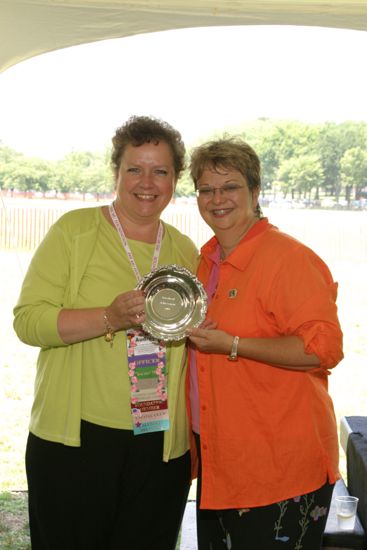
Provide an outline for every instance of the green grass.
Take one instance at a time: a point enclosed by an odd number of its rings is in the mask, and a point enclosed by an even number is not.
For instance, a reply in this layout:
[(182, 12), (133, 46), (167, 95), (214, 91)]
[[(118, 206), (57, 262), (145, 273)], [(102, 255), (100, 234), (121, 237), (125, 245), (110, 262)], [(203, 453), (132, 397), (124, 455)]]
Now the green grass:
[(27, 496), (26, 492), (4, 492), (0, 494), (0, 548), (3, 550), (30, 550), (30, 545), (27, 508)]

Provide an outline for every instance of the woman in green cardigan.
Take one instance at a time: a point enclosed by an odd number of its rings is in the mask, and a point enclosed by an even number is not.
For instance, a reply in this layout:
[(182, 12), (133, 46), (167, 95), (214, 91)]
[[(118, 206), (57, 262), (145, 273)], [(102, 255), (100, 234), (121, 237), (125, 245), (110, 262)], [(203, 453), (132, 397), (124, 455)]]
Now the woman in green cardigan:
[[(14, 328), (23, 342), (40, 348), (26, 457), (32, 550), (174, 550), (190, 483), (190, 467), (188, 431), (184, 400), (186, 353), (183, 341), (165, 345), (145, 338), (140, 326), (145, 320), (143, 292), (135, 289), (140, 278), (160, 265), (177, 264), (195, 272), (198, 252), (192, 241), (168, 224), (161, 222), (160, 215), (171, 199), (184, 164), (185, 149), (179, 133), (166, 123), (150, 117), (131, 117), (116, 133), (113, 139), (112, 163), (116, 184), (116, 197), (112, 205), (71, 211), (60, 218), (51, 228), (32, 259), (15, 310)], [(145, 371), (145, 380), (139, 378), (132, 356), (138, 361), (149, 361), (155, 368)], [(152, 408), (139, 409), (136, 405), (149, 404), (150, 391), (159, 395)], [(139, 397), (140, 387), (148, 391), (146, 399)]]

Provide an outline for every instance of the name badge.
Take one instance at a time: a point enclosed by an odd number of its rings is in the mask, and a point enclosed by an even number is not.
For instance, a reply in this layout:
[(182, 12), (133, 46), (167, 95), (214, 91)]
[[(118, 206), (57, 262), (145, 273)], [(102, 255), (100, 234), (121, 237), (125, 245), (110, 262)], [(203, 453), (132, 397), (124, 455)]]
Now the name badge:
[(168, 400), (167, 391), (166, 346), (162, 341), (148, 337), (142, 330), (128, 329), (127, 334), (128, 374), (130, 379), (131, 409), (134, 435), (152, 432), (169, 430)]

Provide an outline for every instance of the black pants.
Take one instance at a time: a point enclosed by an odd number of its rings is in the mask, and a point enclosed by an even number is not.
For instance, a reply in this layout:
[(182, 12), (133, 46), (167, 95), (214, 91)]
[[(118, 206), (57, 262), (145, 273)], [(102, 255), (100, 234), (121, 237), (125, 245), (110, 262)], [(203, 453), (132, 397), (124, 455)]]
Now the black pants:
[[(197, 526), (198, 550), (320, 550), (333, 490), (333, 485), (326, 484), (316, 491), (267, 506), (245, 509), (207, 510), (199, 508), (201, 493), (201, 459), (200, 461), (197, 488)], [(195, 434), (196, 443), (200, 459), (200, 438)]]
[(190, 479), (190, 453), (166, 463), (162, 462), (163, 432), (134, 436), (131, 431), (105, 428), (83, 421), (81, 427), (81, 447), (72, 447), (46, 441), (30, 434), (28, 440), (26, 454), (26, 466), (29, 494), (29, 512), (32, 550), (175, 550), (176, 543), (188, 494)]

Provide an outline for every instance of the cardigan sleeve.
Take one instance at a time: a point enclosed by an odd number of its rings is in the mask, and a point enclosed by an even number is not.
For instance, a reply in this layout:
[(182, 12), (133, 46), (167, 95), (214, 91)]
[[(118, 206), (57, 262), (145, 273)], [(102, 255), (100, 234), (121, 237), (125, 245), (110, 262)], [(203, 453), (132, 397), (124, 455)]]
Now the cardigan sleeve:
[(14, 329), (21, 341), (27, 344), (43, 348), (65, 346), (58, 333), (57, 324), (58, 315), (63, 306), (64, 298), (68, 284), (70, 267), (70, 244), (59, 224), (55, 223), (51, 228), (38, 248), (31, 262), (23, 283), (18, 301), (14, 309)]

